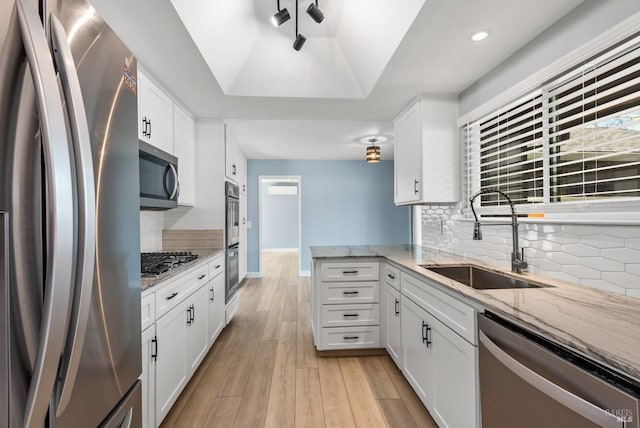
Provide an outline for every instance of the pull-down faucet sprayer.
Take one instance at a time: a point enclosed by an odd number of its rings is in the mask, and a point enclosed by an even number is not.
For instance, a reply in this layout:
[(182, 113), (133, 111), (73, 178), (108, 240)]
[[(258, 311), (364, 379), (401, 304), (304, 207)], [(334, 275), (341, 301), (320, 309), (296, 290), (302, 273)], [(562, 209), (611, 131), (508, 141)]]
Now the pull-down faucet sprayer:
[(519, 249), (518, 220), (512, 200), (503, 192), (497, 189), (489, 188), (481, 190), (472, 196), (469, 200), (475, 221), (474, 225), (473, 240), (482, 240), (481, 224), (475, 211), (473, 204), (474, 200), (480, 195), (487, 194), (491, 194), (495, 193), (500, 195), (506, 199), (510, 205), (512, 221), (511, 223), (485, 223), (485, 225), (510, 225), (512, 228), (512, 242), (511, 265), (512, 272), (520, 273), (529, 266), (524, 259), (524, 248)]

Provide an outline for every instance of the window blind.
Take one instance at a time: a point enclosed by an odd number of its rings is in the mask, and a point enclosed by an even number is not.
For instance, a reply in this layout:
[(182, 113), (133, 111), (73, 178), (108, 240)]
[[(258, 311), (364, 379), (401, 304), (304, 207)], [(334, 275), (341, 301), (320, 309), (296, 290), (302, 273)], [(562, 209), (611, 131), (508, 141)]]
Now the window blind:
[[(464, 179), (463, 183), (467, 198), (480, 189), (497, 188), (503, 191), (517, 204), (556, 203), (600, 199), (619, 200), (640, 197), (640, 37), (636, 37), (609, 49), (580, 68), (564, 74), (550, 84), (474, 122), (466, 124), (462, 129)], [(487, 207), (502, 205), (506, 203), (496, 195), (482, 195), (481, 205)]]

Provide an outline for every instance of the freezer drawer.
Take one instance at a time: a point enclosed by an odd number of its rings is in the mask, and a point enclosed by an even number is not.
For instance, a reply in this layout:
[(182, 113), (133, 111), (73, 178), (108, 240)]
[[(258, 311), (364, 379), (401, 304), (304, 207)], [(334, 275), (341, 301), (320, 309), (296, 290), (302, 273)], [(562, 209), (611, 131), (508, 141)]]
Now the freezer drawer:
[(142, 390), (140, 381), (137, 381), (134, 385), (112, 412), (107, 417), (100, 425), (100, 428), (142, 428)]

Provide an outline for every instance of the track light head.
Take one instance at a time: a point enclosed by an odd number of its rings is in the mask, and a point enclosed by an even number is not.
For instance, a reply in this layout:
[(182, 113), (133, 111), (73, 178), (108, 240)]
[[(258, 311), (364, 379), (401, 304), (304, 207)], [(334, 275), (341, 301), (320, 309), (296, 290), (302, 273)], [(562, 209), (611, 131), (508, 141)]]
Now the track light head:
[(293, 44), (293, 48), (297, 51), (300, 51), (306, 41), (306, 37), (301, 34), (298, 34)]
[(286, 8), (283, 8), (277, 12), (271, 17), (271, 21), (273, 25), (277, 27), (281, 25), (290, 19), (290, 15)]
[(324, 18), (324, 14), (323, 13), (317, 5), (313, 3), (311, 3), (307, 9), (307, 13), (316, 23), (320, 23), (322, 22)]

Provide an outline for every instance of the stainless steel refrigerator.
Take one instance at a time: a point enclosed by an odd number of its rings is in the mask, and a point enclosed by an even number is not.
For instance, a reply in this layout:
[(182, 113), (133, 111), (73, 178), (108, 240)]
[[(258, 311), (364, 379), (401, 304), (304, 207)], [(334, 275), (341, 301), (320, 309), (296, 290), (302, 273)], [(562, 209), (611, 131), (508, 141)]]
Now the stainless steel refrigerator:
[(141, 372), (140, 310), (139, 191), (136, 76), (136, 59), (87, 2), (72, 0), (2, 0), (0, 8), (0, 427), (45, 427), (66, 428), (106, 426), (141, 427), (141, 396), (138, 378)]

